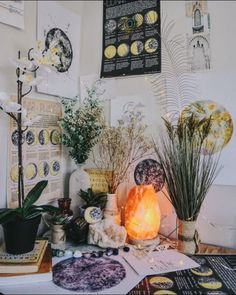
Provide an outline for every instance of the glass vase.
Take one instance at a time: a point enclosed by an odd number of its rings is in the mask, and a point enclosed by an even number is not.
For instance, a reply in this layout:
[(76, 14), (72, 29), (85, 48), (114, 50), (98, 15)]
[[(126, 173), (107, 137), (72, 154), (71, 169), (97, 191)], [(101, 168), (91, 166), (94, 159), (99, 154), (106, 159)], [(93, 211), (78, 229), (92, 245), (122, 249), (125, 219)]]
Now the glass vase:
[(77, 164), (77, 169), (71, 174), (69, 182), (69, 196), (71, 200), (71, 208), (73, 211), (74, 218), (75, 217), (79, 216), (79, 207), (83, 205), (84, 203), (83, 201), (79, 196), (80, 189), (86, 191), (91, 187), (90, 178), (88, 174), (84, 169), (85, 164), (84, 163), (82, 164)]

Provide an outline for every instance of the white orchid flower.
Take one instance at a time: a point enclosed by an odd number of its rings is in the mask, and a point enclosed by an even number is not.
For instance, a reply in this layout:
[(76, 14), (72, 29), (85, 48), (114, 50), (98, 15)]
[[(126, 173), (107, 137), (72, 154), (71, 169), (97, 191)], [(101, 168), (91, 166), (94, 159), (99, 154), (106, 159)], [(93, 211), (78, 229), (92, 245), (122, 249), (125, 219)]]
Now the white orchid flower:
[(11, 58), (10, 61), (12, 64), (18, 68), (19, 68), (23, 71), (30, 72), (34, 70), (35, 70), (36, 67), (34, 63), (32, 62), (34, 61), (31, 61), (25, 58), (19, 59)]
[(52, 48), (42, 52), (43, 51), (33, 50), (32, 52), (32, 56), (34, 60), (35, 65), (40, 67), (48, 72), (50, 72), (53, 70), (55, 70), (55, 65), (59, 64), (60, 62), (59, 56), (56, 54), (58, 50), (56, 48)]
[(17, 103), (13, 102), (9, 100), (4, 101), (1, 105), (1, 108), (7, 113), (20, 113), (21, 111), (21, 105)]
[(22, 120), (22, 124), (23, 126), (27, 126), (27, 127), (31, 126), (35, 123), (39, 122), (41, 120), (42, 116), (39, 116), (39, 115), (35, 117), (30, 119), (24, 120)]
[(7, 113), (17, 113), (21, 112), (21, 105), (15, 102), (13, 102), (10, 100), (10, 96), (6, 93), (4, 92), (0, 92), (0, 107)]
[(39, 84), (44, 80), (43, 77), (39, 76), (35, 78), (33, 74), (23, 74), (25, 75), (21, 75), (19, 78), (20, 81), (25, 83), (30, 86), (35, 86)]

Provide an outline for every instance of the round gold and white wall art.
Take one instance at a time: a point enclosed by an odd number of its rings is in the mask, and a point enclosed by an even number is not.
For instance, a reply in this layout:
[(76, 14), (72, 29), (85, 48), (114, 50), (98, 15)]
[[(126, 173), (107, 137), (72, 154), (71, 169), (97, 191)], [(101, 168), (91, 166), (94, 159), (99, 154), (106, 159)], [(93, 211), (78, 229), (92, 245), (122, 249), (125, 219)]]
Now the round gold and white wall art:
[(39, 163), (38, 169), (38, 173), (41, 178), (47, 177), (49, 173), (50, 169), (50, 168), (49, 164), (45, 161), (43, 161)]
[(38, 138), (40, 144), (43, 145), (47, 145), (49, 142), (49, 133), (46, 129), (42, 129), (39, 133)]
[(148, 11), (145, 15), (145, 23), (149, 25), (155, 24), (157, 22), (158, 18), (158, 13), (156, 11), (152, 10), (150, 11)]
[(145, 51), (149, 53), (152, 53), (156, 51), (158, 47), (158, 42), (155, 38), (152, 38), (148, 39), (145, 43)]
[(185, 118), (194, 114), (199, 121), (205, 118), (212, 118), (212, 124), (210, 133), (206, 139), (205, 150), (204, 152), (212, 151), (214, 147), (214, 152), (218, 152), (228, 144), (232, 136), (233, 132), (233, 121), (231, 116), (229, 112), (223, 106), (218, 103), (214, 101), (208, 100), (200, 100), (191, 104), (182, 111), (180, 118)]
[(143, 23), (143, 21), (144, 19), (142, 14), (135, 14), (133, 17), (134, 20), (136, 24), (136, 28), (139, 28)]
[(143, 49), (143, 43), (140, 41), (134, 41), (131, 45), (131, 53), (134, 55), (138, 55), (142, 53)]
[(13, 182), (16, 183), (18, 182), (18, 165), (14, 165), (11, 169), (10, 173), (10, 177)]
[(105, 48), (104, 53), (104, 54), (107, 59), (111, 59), (115, 57), (116, 53), (116, 47), (113, 45), (109, 45), (109, 46)]
[(127, 44), (123, 43), (119, 45), (117, 51), (118, 56), (123, 57), (127, 56), (129, 52), (129, 46)]
[(32, 163), (30, 163), (26, 165), (24, 173), (26, 178), (29, 180), (33, 180), (37, 175), (37, 168), (36, 164)]

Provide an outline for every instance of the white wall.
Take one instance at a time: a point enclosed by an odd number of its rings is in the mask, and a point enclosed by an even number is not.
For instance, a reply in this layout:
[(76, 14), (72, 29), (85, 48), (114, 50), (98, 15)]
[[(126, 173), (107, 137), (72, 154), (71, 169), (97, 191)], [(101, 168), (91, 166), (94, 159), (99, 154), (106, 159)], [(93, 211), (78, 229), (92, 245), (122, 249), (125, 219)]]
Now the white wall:
[[(236, 10), (236, 2), (232, 1), (208, 1), (211, 18), (212, 55), (213, 69), (207, 73), (199, 76), (205, 78), (212, 82), (210, 88), (206, 90), (205, 85), (201, 85), (203, 94), (204, 91), (213, 96), (217, 90), (224, 94), (224, 88), (227, 92), (227, 97), (233, 100), (236, 98), (236, 87), (234, 81), (236, 74), (235, 41), (234, 34), (236, 27), (234, 20), (234, 13)], [(213, 186), (207, 197), (203, 207), (202, 213), (199, 217), (198, 224), (198, 228), (203, 241), (231, 247), (236, 247), (236, 186)], [(101, 62), (102, 50), (102, 1), (60, 1), (61, 4), (77, 13), (82, 17), (82, 21), (80, 61), (80, 75), (99, 75)], [(28, 48), (34, 46), (36, 38), (36, 2), (32, 1), (25, 1), (25, 30), (23, 31), (1, 24), (0, 25), (0, 34), (2, 42), (1, 46), (0, 65), (0, 90), (15, 93), (16, 86), (14, 68), (9, 66), (8, 57), (15, 57), (19, 49), (26, 52)], [(0, 113), (0, 161), (1, 165), (0, 174), (0, 208), (6, 205), (6, 166), (7, 144), (6, 138), (7, 132), (7, 119)], [(146, 95), (150, 92), (150, 88), (144, 77), (133, 77), (129, 78), (116, 78), (115, 83), (116, 95), (120, 96), (141, 94)], [(175, 30), (178, 32), (184, 31), (186, 22), (185, 18), (184, 1), (162, 1), (162, 9), (167, 13), (169, 17), (176, 20)], [(175, 218), (172, 210), (163, 196), (160, 199), (163, 213), (168, 216), (163, 221), (163, 232), (167, 234), (175, 227)], [(69, 162), (65, 161), (65, 171), (70, 172), (72, 168)], [(65, 180), (65, 188), (67, 193), (68, 176)], [(35, 93), (34, 97), (46, 97)], [(210, 225), (211, 222), (215, 224), (215, 227)], [(160, 115), (157, 111), (157, 116), (159, 119)], [(231, 79), (224, 79), (225, 76)], [(147, 104), (149, 99), (147, 95)], [(222, 84), (218, 83), (222, 80)], [(217, 85), (215, 82), (217, 78)]]

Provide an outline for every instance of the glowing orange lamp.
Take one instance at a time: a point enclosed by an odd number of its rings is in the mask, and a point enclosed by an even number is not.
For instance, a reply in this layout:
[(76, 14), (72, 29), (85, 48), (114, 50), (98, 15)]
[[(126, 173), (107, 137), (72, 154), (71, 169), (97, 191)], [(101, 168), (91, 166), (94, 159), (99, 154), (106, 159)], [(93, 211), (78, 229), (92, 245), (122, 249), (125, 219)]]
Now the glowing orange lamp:
[(158, 233), (160, 226), (160, 210), (158, 202), (158, 198), (156, 193), (152, 185), (140, 185), (132, 188), (129, 192), (125, 207), (125, 227), (127, 231), (130, 243), (138, 245), (150, 245), (158, 240)]

